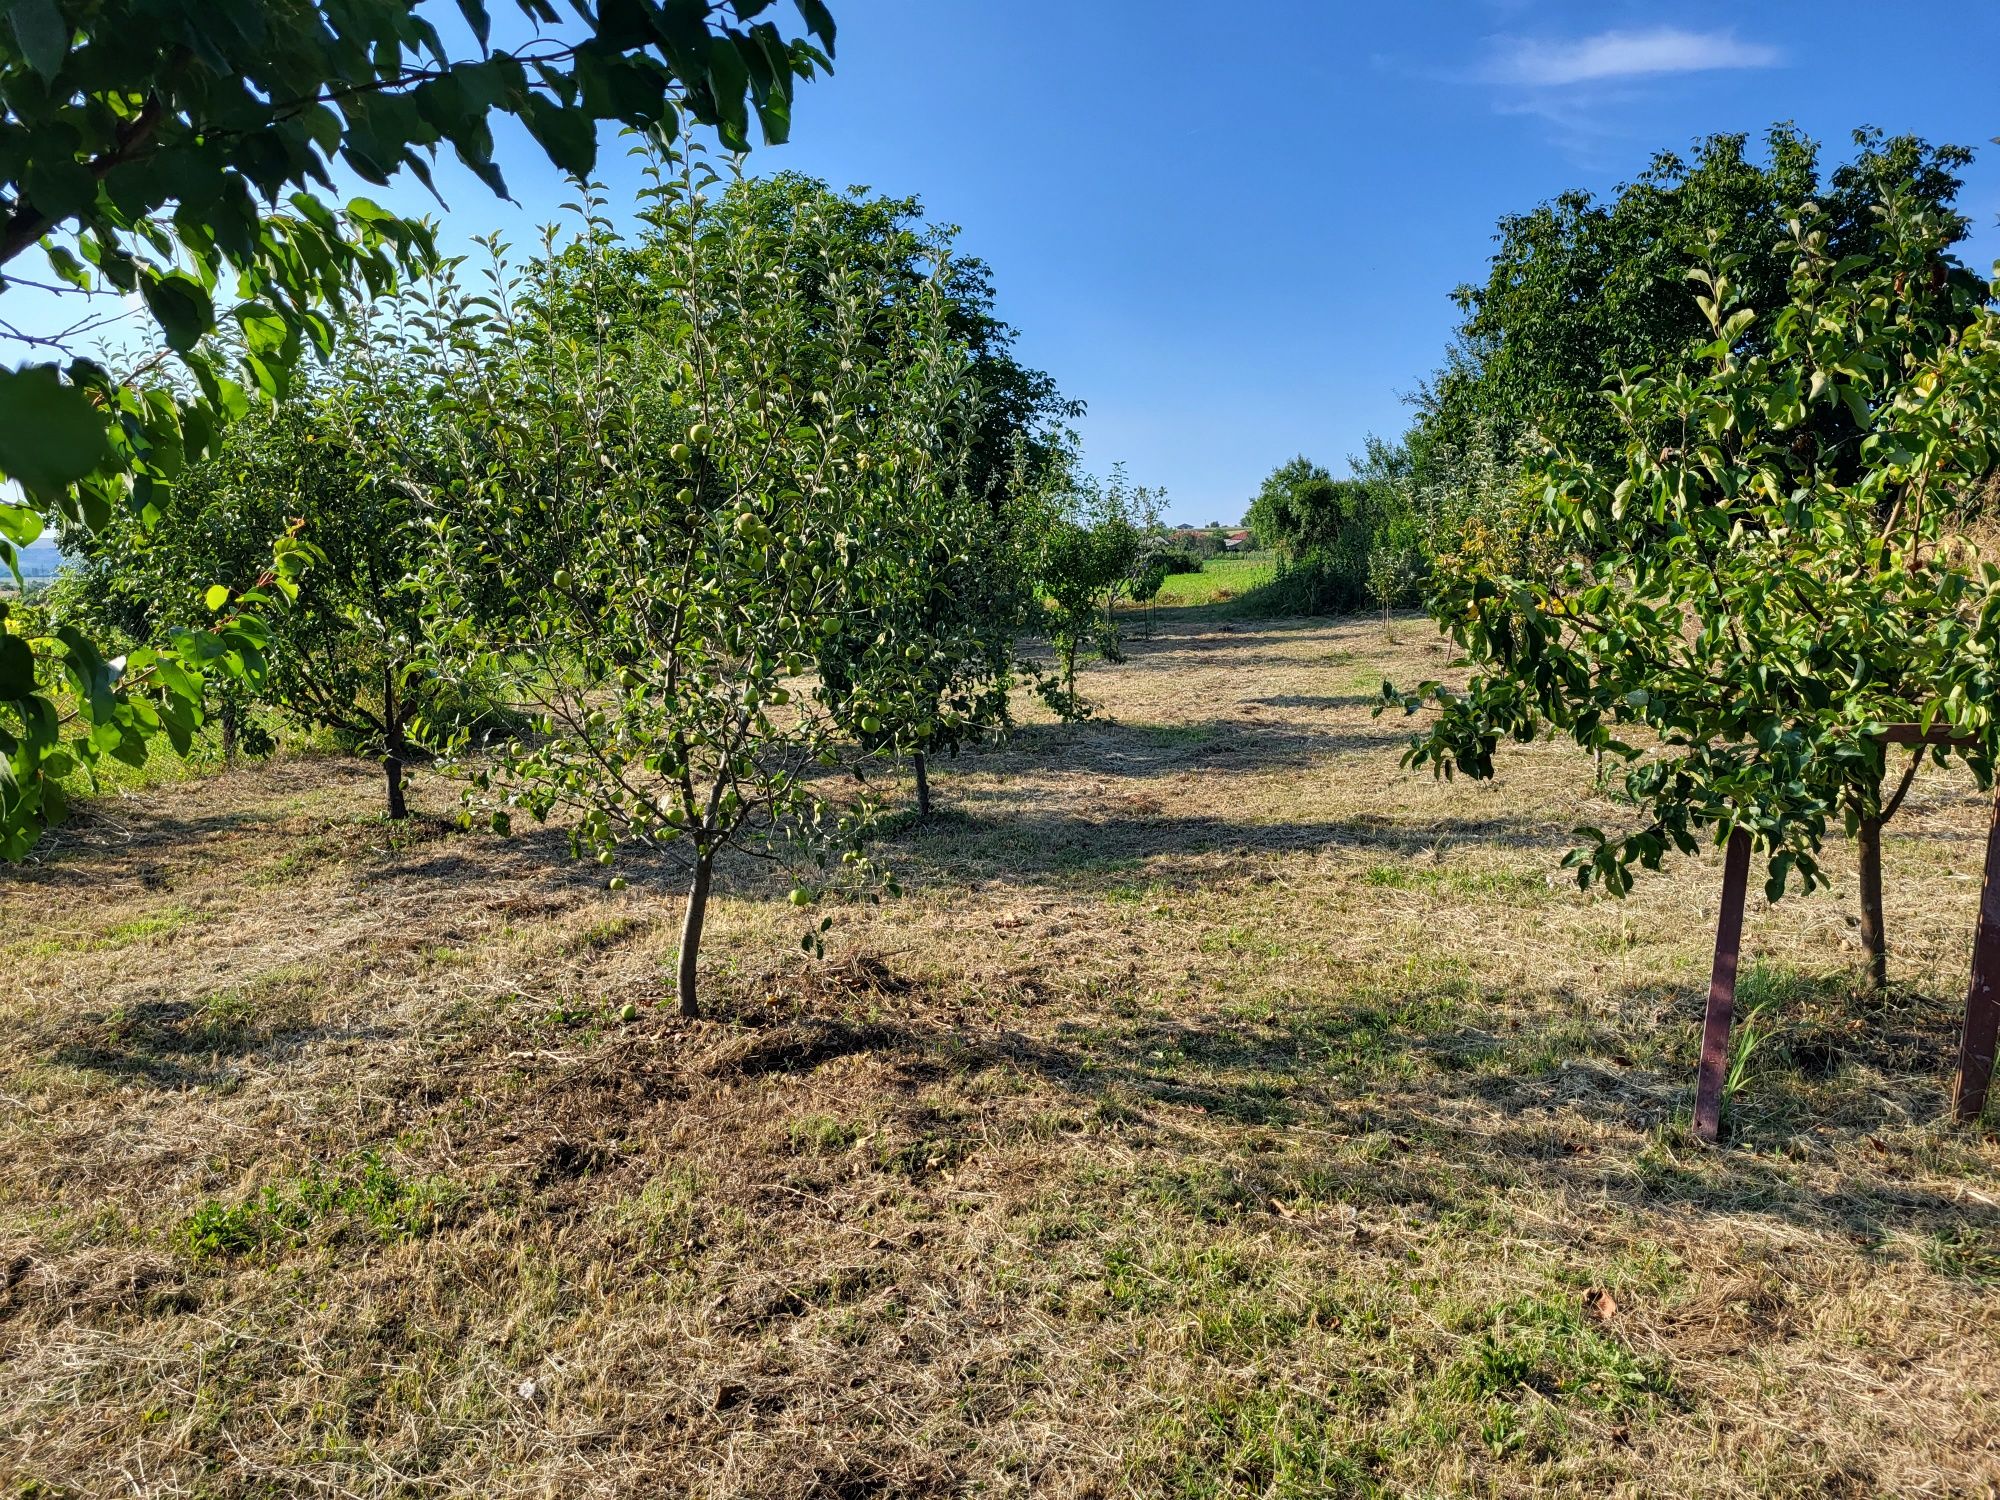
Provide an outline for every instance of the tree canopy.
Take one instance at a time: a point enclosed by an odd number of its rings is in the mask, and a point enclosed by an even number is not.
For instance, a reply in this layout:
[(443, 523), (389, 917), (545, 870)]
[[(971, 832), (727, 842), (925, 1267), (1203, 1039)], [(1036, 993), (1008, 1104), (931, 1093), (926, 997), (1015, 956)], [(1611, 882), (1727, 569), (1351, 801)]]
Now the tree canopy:
[(1281, 549), (1297, 557), (1330, 550), (1337, 544), (1350, 506), (1347, 487), (1322, 466), (1300, 455), (1274, 469), (1264, 480), (1246, 513), (1245, 524), (1261, 547)]
[[(789, 35), (769, 16), (770, 0), (623, 0), (566, 16), (547, 0), (518, 0), (534, 38), (519, 46), (492, 46), (493, 19), (484, 0), (461, 0), (455, 9), (473, 43), (457, 56), (423, 7), (387, 0), (274, 6), (243, 0), (13, 0), (0, 34), (0, 332), (35, 356), (0, 373), (0, 477), (20, 485), (22, 499), (0, 502), (0, 562), (15, 570), (17, 552), (58, 519), (95, 530), (125, 505), (155, 524), (165, 493), (255, 399), (285, 395), (300, 358), (332, 349), (338, 305), (358, 291), (376, 295), (434, 255), (430, 230), (362, 198), (331, 200), (335, 164), (374, 184), (406, 171), (424, 181), (442, 146), (501, 193), (489, 118), (514, 114), (558, 167), (586, 175), (595, 162), (599, 121), (671, 138), (685, 115), (715, 128), (727, 146), (745, 147), (753, 114), (768, 140), (786, 136), (795, 81), (829, 65), (835, 25), (822, 0), (794, 0), (803, 31)], [(218, 621), (124, 660), (109, 660), (81, 634), (7, 637), (0, 689), (0, 853), (20, 854), (61, 801), (47, 797), (50, 778), (106, 753), (139, 760), (155, 732), (185, 737), (201, 714), (201, 665), (257, 671), (266, 634), (257, 612), (291, 587), (306, 557), (281, 551), (264, 586), (233, 598)], [(161, 344), (117, 371), (77, 350), (99, 325), (87, 297), (102, 292), (139, 297)], [(64, 736), (52, 671), (67, 676), (79, 732)], [(47, 327), (26, 324), (21, 292), (58, 311)]]
[[(1969, 151), (1858, 129), (1853, 158), (1826, 171), (1820, 144), (1785, 123), (1766, 133), (1763, 160), (1754, 158), (1744, 134), (1715, 134), (1697, 142), (1690, 155), (1661, 151), (1638, 177), (1605, 201), (1578, 190), (1499, 221), (1486, 278), (1453, 293), (1462, 315), (1444, 365), (1414, 396), (1419, 411), (1407, 439), (1420, 482), (1449, 471), (1456, 457), (1490, 443), (1508, 454), (1524, 439), (1560, 443), (1598, 462), (1617, 459), (1626, 431), (1601, 392), (1624, 371), (1683, 368), (1707, 339), (1706, 322), (1684, 290), (1686, 273), (1720, 255), (1732, 258), (1734, 283), (1749, 306), (1771, 310), (1785, 300), (1793, 267), (1784, 226), (1808, 201), (1835, 262), (1866, 250), (1875, 232), (1873, 215), (1885, 182), (1936, 212), (1939, 234), (1956, 244), (1968, 225), (1952, 208)], [(1743, 334), (1750, 341), (1770, 336), (1760, 324)]]
[[(429, 361), (427, 409), (444, 415), (441, 447), (419, 426), (380, 460), (420, 490), (438, 519), (437, 558), (424, 572), (433, 660), (443, 676), (490, 679), (528, 725), (475, 770), (475, 798), (504, 829), (515, 814), (566, 815), (573, 852), (614, 865), (621, 851), (652, 850), (682, 862), (689, 879), (678, 986), (682, 1013), (697, 1013), (695, 967), (711, 880), (726, 849), (821, 863), (868, 815), (827, 795), (825, 769), (888, 746), (915, 747), (961, 711), (937, 679), (953, 621), (921, 610), (935, 572), (915, 540), (963, 556), (965, 409), (975, 398), (969, 353), (951, 332), (948, 265), (912, 289), (841, 226), (837, 202), (766, 235), (727, 215), (699, 156), (668, 156), (648, 192), (643, 236), (657, 309), (646, 318), (572, 316), (575, 306), (617, 308), (631, 265), (592, 202), (579, 243), (516, 271), (500, 261), (479, 293), (445, 274), (432, 323), (409, 325), (409, 357)], [(860, 644), (865, 669), (829, 678), (822, 656)]]

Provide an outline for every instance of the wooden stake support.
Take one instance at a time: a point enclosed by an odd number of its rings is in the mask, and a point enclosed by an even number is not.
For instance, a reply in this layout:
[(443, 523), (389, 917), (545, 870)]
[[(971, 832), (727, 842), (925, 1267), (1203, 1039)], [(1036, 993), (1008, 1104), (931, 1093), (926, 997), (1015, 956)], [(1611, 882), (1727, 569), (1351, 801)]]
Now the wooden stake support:
[(1996, 787), (1993, 819), (1989, 830), (1979, 911), (1973, 947), (1972, 964), (1953, 1100), (1954, 1116), (1961, 1121), (1979, 1118), (1985, 1107), (1996, 1055), (1996, 1037), (2000, 1037), (2000, 787)]
[(1729, 1035), (1732, 1026), (1751, 840), (1746, 832), (1738, 828), (1729, 835), (1725, 856), (1724, 877), (1714, 956), (1703, 1031), (1693, 1128), (1699, 1138), (1713, 1143), (1718, 1137), (1723, 1087), (1727, 1070)]
[[(1977, 1119), (1985, 1109), (2000, 1038), (2000, 785), (1996, 785), (1953, 1097), (1953, 1114), (1960, 1121)], [(1727, 842), (1715, 951), (1704, 1022), (1693, 1122), (1695, 1136), (1712, 1144), (1718, 1139), (1723, 1089), (1727, 1073), (1751, 843), (1746, 832), (1735, 829)], [(1971, 743), (1945, 729), (1898, 723), (1887, 727), (1880, 738), (1890, 744), (1915, 745)]]

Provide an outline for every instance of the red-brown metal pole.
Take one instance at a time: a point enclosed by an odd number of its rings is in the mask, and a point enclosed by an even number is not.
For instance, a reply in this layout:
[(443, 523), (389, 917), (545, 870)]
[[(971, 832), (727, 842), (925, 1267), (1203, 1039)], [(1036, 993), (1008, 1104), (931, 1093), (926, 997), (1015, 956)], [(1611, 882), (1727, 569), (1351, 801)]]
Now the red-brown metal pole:
[(1993, 819), (1990, 827), (1957, 1076), (1954, 1091), (1954, 1114), (1960, 1120), (1976, 1119), (1984, 1110), (1995, 1059), (1996, 1038), (2000, 1038), (2000, 787), (1996, 787)]
[(1711, 1143), (1718, 1139), (1721, 1101), (1727, 1065), (1729, 1033), (1732, 1024), (1751, 839), (1741, 828), (1730, 834), (1726, 847), (1724, 875), (1711, 980), (1707, 1002), (1694, 1113), (1694, 1134)]

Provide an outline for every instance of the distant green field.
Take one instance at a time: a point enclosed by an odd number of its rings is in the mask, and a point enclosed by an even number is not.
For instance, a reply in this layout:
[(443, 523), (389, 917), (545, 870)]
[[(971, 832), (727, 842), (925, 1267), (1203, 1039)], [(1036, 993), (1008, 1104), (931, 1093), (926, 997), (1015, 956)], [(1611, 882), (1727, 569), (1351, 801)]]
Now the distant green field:
[(1268, 551), (1243, 555), (1220, 557), (1208, 561), (1200, 573), (1169, 574), (1153, 604), (1162, 607), (1191, 606), (1226, 602), (1270, 581), (1276, 570), (1276, 556)]

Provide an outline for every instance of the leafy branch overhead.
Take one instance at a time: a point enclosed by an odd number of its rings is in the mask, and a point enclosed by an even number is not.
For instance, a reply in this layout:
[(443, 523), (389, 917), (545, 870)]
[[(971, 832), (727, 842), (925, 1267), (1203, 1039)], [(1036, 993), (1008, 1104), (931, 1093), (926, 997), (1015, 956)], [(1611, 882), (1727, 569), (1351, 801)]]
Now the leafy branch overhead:
[[(340, 204), (332, 192), (337, 168), (379, 185), (407, 171), (429, 186), (436, 154), (445, 147), (499, 194), (508, 190), (494, 159), (493, 116), (515, 116), (560, 169), (586, 175), (594, 165), (601, 122), (671, 139), (688, 119), (712, 127), (728, 147), (747, 147), (753, 118), (767, 141), (788, 135), (795, 82), (830, 66), (836, 27), (822, 0), (795, 0), (797, 29), (781, 26), (770, 0), (610, 0), (564, 13), (545, 0), (518, 0), (520, 42), (495, 46), (495, 19), (482, 0), (458, 0), (445, 23), (470, 41), (455, 52), (425, 6), (381, 0), (275, 6), (247, 0), (6, 0), (0, 13), (0, 337), (32, 352), (30, 362), (0, 370), (0, 474), (22, 493), (0, 503), (0, 562), (18, 575), (18, 551), (55, 523), (96, 531), (127, 504), (151, 525), (186, 464), (212, 451), (220, 430), (261, 398), (282, 398), (304, 353), (330, 354), (338, 306), (355, 294), (379, 295), (435, 256), (429, 229), (360, 197)], [(0, 846), (17, 853), (33, 822), (55, 811), (41, 790), (61, 736), (45, 670), (0, 710)], [(110, 689), (81, 697), (82, 734), (64, 756), (139, 755), (163, 712), (199, 720), (198, 671), (147, 676), (148, 707), (126, 711), (139, 682), (131, 661), (110, 665)], [(69, 311), (106, 294), (138, 301), (165, 351), (122, 373), (77, 352), (103, 320)], [(9, 690), (21, 688), (20, 651), (72, 677), (93, 670), (72, 644), (40, 636), (7, 649)], [(186, 657), (184, 667), (243, 660), (233, 647)], [(29, 325), (22, 304), (59, 309), (47, 327)]]

